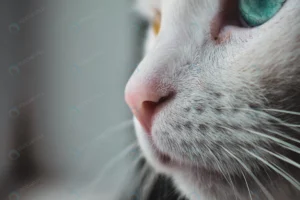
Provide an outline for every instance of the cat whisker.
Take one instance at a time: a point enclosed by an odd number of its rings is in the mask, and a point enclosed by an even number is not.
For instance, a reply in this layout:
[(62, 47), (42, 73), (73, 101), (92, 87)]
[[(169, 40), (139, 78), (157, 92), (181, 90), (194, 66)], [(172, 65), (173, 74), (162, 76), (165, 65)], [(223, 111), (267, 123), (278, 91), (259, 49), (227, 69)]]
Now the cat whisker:
[(278, 122), (280, 124), (278, 125), (283, 125), (291, 129), (292, 130), (293, 130), (298, 133), (300, 133), (300, 129), (298, 129), (300, 126), (299, 124), (293, 124), (285, 122), (282, 120), (269, 114), (265, 112), (260, 112), (267, 116), (269, 116), (269, 118), (273, 120)]
[(158, 174), (154, 173), (156, 172), (151, 171), (151, 172), (146, 178), (146, 180), (144, 184), (143, 185), (142, 190), (141, 188), (142, 192), (140, 198), (141, 199), (146, 199), (147, 196), (148, 198), (150, 191), (151, 193), (151, 190), (155, 181), (158, 177)]
[(261, 189), (268, 199), (269, 200), (274, 200), (274, 198), (269, 192), (258, 179), (253, 173), (247, 166), (243, 161), (236, 156), (230, 151), (226, 148), (222, 146), (220, 147), (224, 149), (224, 151), (225, 151), (233, 158), (238, 161), (241, 165), (248, 173), (258, 185)]
[(277, 173), (287, 180), (289, 182), (295, 187), (299, 190), (300, 190), (300, 183), (290, 175), (278, 166), (272, 163), (265, 160), (259, 156), (246, 149), (242, 147), (243, 150), (260, 161), (272, 169)]
[[(137, 169), (137, 167), (135, 167), (131, 168), (131, 169), (130, 172), (127, 173), (131, 175), (133, 174), (131, 173), (135, 171), (131, 171), (132, 170), (138, 170), (138, 174), (134, 173), (135, 175), (131, 180), (131, 181), (132, 188), (134, 192), (133, 195), (131, 190), (129, 196), (136, 196), (133, 199), (139, 200), (141, 195), (138, 190), (137, 192), (136, 189), (137, 187), (138, 189), (143, 185), (143, 181), (147, 180), (148, 179), (147, 174), (152, 173), (149, 165), (145, 164), (144, 165), (141, 169)], [(136, 166), (135, 164), (132, 166)], [(140, 162), (140, 160), (137, 161)], [(133, 198), (129, 198), (131, 199)]]
[[(132, 197), (128, 199), (135, 199), (137, 200), (142, 198), (139, 198), (140, 194), (137, 194), (136, 188), (140, 188), (140, 187), (143, 183), (143, 179), (147, 179), (147, 175), (146, 174), (151, 172), (150, 166), (147, 164), (143, 164), (142, 168), (140, 169), (139, 170), (138, 174), (134, 174), (138, 176), (136, 176), (132, 177), (131, 184), (132, 182), (132, 187), (133, 191), (129, 189), (128, 192), (129, 192), (129, 196), (131, 196)], [(130, 169), (133, 170), (137, 170), (136, 166)], [(127, 173), (131, 175), (132, 175), (130, 170), (130, 172)], [(134, 196), (135, 196), (135, 198), (131, 198)], [(140, 160), (137, 161), (140, 162)], [(136, 164), (132, 165), (135, 166), (135, 165)], [(131, 192), (135, 191), (134, 192), (134, 193)], [(127, 184), (126, 182), (125, 184)]]
[(235, 199), (237, 200), (237, 195), (236, 197), (237, 192), (233, 182), (230, 176), (229, 175), (229, 179), (232, 187), (233, 187)]
[(140, 176), (140, 182), (142, 178), (143, 179), (146, 174), (147, 171), (150, 170), (151, 170), (149, 166), (147, 165), (145, 165), (142, 169), (139, 174)]
[(244, 172), (242, 172), (243, 177), (245, 181), (247, 189), (249, 193), (250, 200), (252, 200), (252, 197), (250, 189), (246, 178)]
[(276, 112), (283, 113), (287, 114), (296, 115), (300, 116), (300, 112), (289, 111), (287, 110), (271, 109), (263, 109), (261, 110)]
[(259, 147), (260, 149), (276, 157), (281, 160), (286, 162), (300, 169), (300, 164), (280, 154), (276, 153), (274, 153), (262, 147)]
[[(300, 149), (297, 147), (289, 143), (282, 140), (266, 134), (251, 130), (246, 130), (252, 133), (260, 136), (263, 137), (267, 138), (275, 142), (279, 145), (283, 147), (284, 148), (288, 149), (299, 154), (300, 154)], [(224, 128), (226, 128), (225, 126)]]
[(135, 183), (136, 183), (134, 187), (135, 188), (139, 188), (143, 181), (143, 179), (146, 179), (147, 181), (147, 172), (150, 173), (148, 172), (152, 173), (150, 168), (146, 163), (139, 172), (137, 177), (136, 175), (135, 177), (134, 177), (132, 182)]
[[(286, 148), (300, 154), (300, 149), (297, 147), (289, 143), (277, 138), (270, 135), (269, 135), (255, 131), (248, 129), (244, 129), (244, 130), (257, 135), (262, 137), (267, 138), (275, 142), (279, 145), (283, 147), (284, 148)], [(231, 131), (231, 129), (227, 127), (223, 126), (221, 126), (221, 127), (230, 131)]]
[(300, 125), (296, 124), (292, 124), (288, 123), (289, 124), (284, 124), (285, 126), (290, 127), (296, 128), (300, 128)]
[(133, 119), (128, 120), (124, 121), (119, 124), (109, 128), (105, 130), (96, 138), (95, 137), (96, 142), (97, 140), (105, 138), (105, 136), (111, 136), (112, 133), (117, 132), (132, 125), (133, 125)]
[(268, 172), (264, 167), (263, 169), (268, 178), (269, 182), (272, 182), (272, 180)]
[[(177, 193), (176, 189), (172, 189), (172, 190), (168, 192), (164, 192), (164, 197), (167, 199), (169, 199), (171, 195), (177, 194)], [(167, 187), (167, 182), (166, 185)], [(166, 189), (165, 191), (167, 191)]]
[(279, 125), (283, 125), (292, 129), (293, 130), (297, 131), (295, 132), (300, 132), (300, 129), (296, 129), (300, 127), (300, 125), (298, 124), (293, 124), (285, 122), (271, 115), (269, 115), (273, 117), (272, 118), (273, 120), (278, 122), (278, 124), (273, 123), (271, 124)]
[(229, 179), (231, 180), (228, 180), (225, 172), (223, 172), (219, 163), (219, 161), (215, 155), (210, 149), (211, 148), (208, 148), (205, 144), (205, 146), (212, 155), (216, 161), (216, 163), (221, 173), (224, 177), (228, 184), (231, 185), (232, 189), (233, 188), (235, 196), (236, 198), (236, 189), (230, 176), (230, 173), (229, 175)]
[[(97, 184), (101, 183), (102, 180), (104, 175), (114, 166), (124, 158), (134, 149), (138, 147), (138, 145), (136, 142), (130, 145), (123, 151), (115, 157), (108, 162), (102, 169), (99, 173), (97, 179), (87, 186), (87, 190), (90, 190), (94, 188)], [(139, 156), (138, 158), (134, 161), (138, 161), (139, 160)], [(137, 164), (139, 162), (134, 162), (134, 164)]]
[(293, 124), (285, 122), (280, 119), (265, 112), (257, 110), (245, 108), (238, 108), (226, 107), (222, 107), (222, 109), (235, 109), (239, 110), (248, 111), (263, 115), (264, 116), (268, 118), (278, 122), (280, 124), (278, 125), (283, 125), (297, 132), (298, 133), (300, 133), (300, 129), (297, 128), (300, 128), (300, 125), (297, 124)]
[(276, 132), (276, 131), (269, 130), (267, 131), (273, 133), (282, 137), (290, 140), (300, 144), (300, 141), (296, 139), (286, 135)]
[[(107, 136), (111, 136), (116, 133), (118, 133), (118, 131), (130, 126), (133, 125), (133, 120), (131, 119), (132, 120), (127, 120), (120, 123), (112, 127), (108, 128), (90, 142), (87, 143), (80, 148), (85, 150), (89, 149), (90, 150), (93, 146), (93, 145), (97, 144), (96, 141), (104, 139)], [(92, 144), (93, 143), (95, 144)]]
[(298, 124), (294, 124), (286, 123), (284, 124), (286, 127), (293, 128), (300, 128), (300, 125)]
[(300, 149), (298, 148), (295, 149), (290, 147), (287, 147), (281, 146), (287, 149), (296, 153), (300, 154)]

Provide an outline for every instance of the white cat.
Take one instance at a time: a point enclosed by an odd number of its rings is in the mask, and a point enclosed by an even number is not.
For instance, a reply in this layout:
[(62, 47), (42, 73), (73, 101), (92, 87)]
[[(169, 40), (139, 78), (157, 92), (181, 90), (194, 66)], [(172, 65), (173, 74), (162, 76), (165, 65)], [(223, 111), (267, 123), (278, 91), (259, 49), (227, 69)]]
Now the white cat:
[(175, 185), (184, 196), (191, 200), (300, 200), (300, 112), (300, 0), (139, 0), (138, 7), (152, 25), (148, 31), (144, 58), (126, 86), (126, 100), (135, 115), (135, 127), (140, 146), (147, 160), (158, 172), (171, 177)]

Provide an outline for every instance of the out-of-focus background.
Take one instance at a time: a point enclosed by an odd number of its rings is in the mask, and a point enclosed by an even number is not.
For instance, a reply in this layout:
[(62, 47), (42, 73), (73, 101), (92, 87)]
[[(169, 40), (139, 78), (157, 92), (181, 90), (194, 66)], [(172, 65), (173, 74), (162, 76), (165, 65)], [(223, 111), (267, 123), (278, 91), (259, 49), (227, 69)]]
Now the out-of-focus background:
[(26, 0), (2, 0), (0, 4), (0, 43), (1, 83), (0, 124), (1, 128), (0, 139), (0, 199), (18, 200), (23, 199), (37, 200), (64, 199), (114, 199), (120, 195), (123, 183), (130, 183), (130, 175), (137, 155), (122, 156), (122, 152), (135, 142), (135, 136), (133, 130), (131, 113), (124, 101), (124, 89), (127, 81), (141, 58), (142, 50), (142, 40), (146, 25), (133, 9), (134, 1), (126, 0)]

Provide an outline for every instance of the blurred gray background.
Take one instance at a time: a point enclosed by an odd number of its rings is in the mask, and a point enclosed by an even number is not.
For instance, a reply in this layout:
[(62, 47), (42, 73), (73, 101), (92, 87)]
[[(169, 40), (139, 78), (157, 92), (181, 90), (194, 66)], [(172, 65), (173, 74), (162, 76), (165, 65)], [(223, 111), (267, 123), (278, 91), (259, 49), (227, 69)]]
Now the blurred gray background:
[(129, 174), (128, 169), (132, 168), (135, 156), (124, 157), (106, 173), (102, 181), (98, 182), (94, 190), (88, 193), (91, 197), (82, 197), (79, 189), (95, 180), (107, 163), (135, 141), (130, 112), (124, 101), (124, 90), (126, 83), (141, 57), (141, 46), (145, 23), (141, 20), (133, 9), (134, 1), (121, 0), (47, 0), (2, 0), (0, 8), (1, 14), (0, 21), (1, 31), (0, 40), (1, 86), (0, 123), (1, 127), (0, 142), (0, 199), (7, 199), (77, 199), (113, 199), (121, 189), (122, 181), (128, 181), (124, 174)]

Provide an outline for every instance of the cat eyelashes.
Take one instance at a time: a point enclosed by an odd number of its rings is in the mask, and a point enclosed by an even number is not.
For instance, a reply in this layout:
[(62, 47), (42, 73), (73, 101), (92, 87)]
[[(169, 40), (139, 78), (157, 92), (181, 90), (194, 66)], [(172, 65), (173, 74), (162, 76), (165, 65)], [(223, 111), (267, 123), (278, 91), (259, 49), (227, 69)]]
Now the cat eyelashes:
[(282, 8), (286, 0), (240, 0), (239, 3), (239, 11), (241, 18), (242, 24), (246, 24), (246, 26), (253, 27), (255, 27), (263, 24), (269, 20), (276, 15), (278, 11)]

